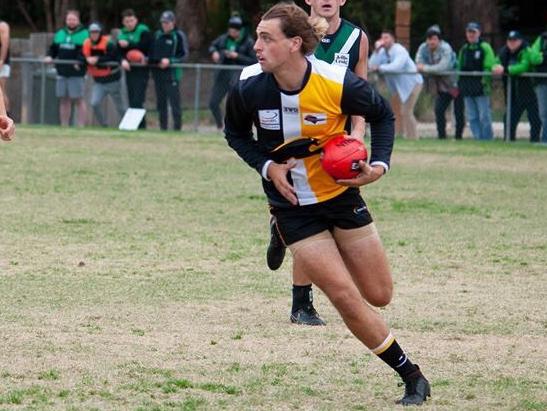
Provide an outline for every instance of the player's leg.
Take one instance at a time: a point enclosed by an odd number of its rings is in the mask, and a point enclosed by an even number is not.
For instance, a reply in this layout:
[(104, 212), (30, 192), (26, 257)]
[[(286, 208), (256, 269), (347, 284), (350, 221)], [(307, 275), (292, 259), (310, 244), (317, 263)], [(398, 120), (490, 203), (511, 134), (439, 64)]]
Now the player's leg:
[(294, 243), (289, 246), (295, 262), (308, 273), (313, 282), (324, 291), (328, 298), (339, 312), (348, 328), (363, 344), (399, 374), (405, 383), (405, 394), (401, 401), (404, 405), (421, 404), (430, 394), (429, 384), (417, 366), (410, 361), (389, 330), (385, 322), (377, 312), (365, 303), (361, 296), (360, 292), (345, 264), (336, 242), (329, 232), (325, 231), (316, 235)]
[(276, 218), (272, 215), (270, 218), (270, 241), (267, 250), (266, 257), (267, 265), (269, 269), (274, 271), (278, 269), (282, 264), (285, 256), (286, 251), (286, 247), (281, 238), (279, 234), (276, 222)]
[(326, 325), (326, 323), (318, 314), (313, 304), (313, 296), (312, 281), (310, 277), (306, 275), (304, 267), (301, 267), (299, 261), (295, 259), (293, 262), (292, 279), (293, 277), (292, 301), (292, 305), (290, 319), (292, 323), (301, 325), (320, 326)]
[(446, 139), (446, 111), (452, 99), (451, 95), (447, 92), (438, 92), (435, 100), (435, 104), (434, 108), (438, 139)]
[[(2, 76), (0, 72), (0, 88), (2, 92), (4, 101), (4, 104), (7, 112), (10, 108), (9, 105), (9, 100), (6, 88), (7, 81), (9, 74)], [(3, 66), (3, 69), (7, 72), (5, 73), (9, 73), (9, 66)]]
[(361, 294), (366, 301), (372, 305), (378, 307), (383, 307), (390, 303), (393, 291), (393, 283), (390, 269), (386, 254), (374, 223), (371, 223), (363, 227), (352, 229), (345, 229), (335, 228), (333, 235), (336, 240), (339, 249), (345, 263), (353, 279)]

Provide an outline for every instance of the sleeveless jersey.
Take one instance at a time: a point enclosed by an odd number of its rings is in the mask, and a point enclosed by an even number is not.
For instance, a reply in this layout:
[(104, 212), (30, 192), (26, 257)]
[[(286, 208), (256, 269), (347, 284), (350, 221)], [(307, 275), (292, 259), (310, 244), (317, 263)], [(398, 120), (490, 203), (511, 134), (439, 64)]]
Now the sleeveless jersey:
[(330, 35), (325, 36), (317, 47), (314, 53), (315, 57), (328, 63), (346, 67), (353, 72), (359, 60), (359, 53), (361, 37), (363, 32), (360, 28), (354, 25), (346, 20), (342, 19), (340, 26), (336, 32)]

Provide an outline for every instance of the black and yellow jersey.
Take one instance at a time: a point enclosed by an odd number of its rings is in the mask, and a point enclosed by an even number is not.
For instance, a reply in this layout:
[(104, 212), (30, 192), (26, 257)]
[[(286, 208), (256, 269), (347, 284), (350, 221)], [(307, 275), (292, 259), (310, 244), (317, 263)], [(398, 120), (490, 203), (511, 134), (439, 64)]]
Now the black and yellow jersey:
[[(263, 72), (259, 64), (247, 67), (242, 72), (238, 83), (229, 94), (225, 122), (225, 133), (228, 143), (246, 163), (262, 174), (268, 161), (282, 162), (291, 156), (297, 158), (297, 164), (289, 173), (289, 182), (294, 186), (300, 206), (323, 202), (338, 196), (349, 188), (337, 184), (322, 168), (320, 162), (320, 148), (332, 137), (343, 134), (346, 121), (349, 115), (364, 115), (371, 126), (371, 163), (389, 167), (394, 138), (394, 117), (390, 106), (369, 83), (343, 67), (331, 65), (310, 56), (302, 88), (291, 92), (281, 90), (272, 74)], [(271, 181), (263, 179), (263, 187), (271, 205), (288, 208), (291, 204), (278, 192)], [(258, 134), (253, 138), (253, 123)], [(279, 151), (284, 151), (284, 158), (279, 158)], [(300, 144), (303, 140), (310, 144)]]

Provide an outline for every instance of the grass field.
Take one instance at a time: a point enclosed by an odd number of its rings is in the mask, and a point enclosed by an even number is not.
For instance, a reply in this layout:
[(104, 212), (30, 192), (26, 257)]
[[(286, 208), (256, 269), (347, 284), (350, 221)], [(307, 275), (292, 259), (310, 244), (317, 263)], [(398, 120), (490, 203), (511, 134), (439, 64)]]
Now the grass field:
[[(353, 338), (323, 294), (316, 292), (316, 307), (329, 324), (325, 328), (290, 326), (290, 257), (279, 272), (268, 272), (263, 258), (268, 236), (268, 214), (258, 175), (236, 158), (219, 135), (164, 134), (124, 134), (114, 131), (19, 127), (17, 140), (0, 148), (0, 409), (121, 410), (210, 410), (360, 410), (393, 409), (402, 392), (393, 373)], [(393, 303), (382, 311), (400, 341), (432, 382), (433, 397), (423, 409), (547, 410), (547, 286), (547, 147), (535, 145), (424, 140), (396, 142), (392, 171), (378, 183), (363, 190), (375, 218), (392, 263), (396, 289)]]

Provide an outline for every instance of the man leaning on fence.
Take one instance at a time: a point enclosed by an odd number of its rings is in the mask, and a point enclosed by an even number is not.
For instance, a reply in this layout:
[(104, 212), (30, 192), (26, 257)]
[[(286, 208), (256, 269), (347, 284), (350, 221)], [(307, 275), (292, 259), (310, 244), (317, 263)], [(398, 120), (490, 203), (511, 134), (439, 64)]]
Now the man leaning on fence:
[(426, 31), (426, 41), (419, 46), (415, 59), (418, 71), (429, 75), (426, 79), (428, 85), (433, 84), (436, 90), (435, 105), (435, 115), (438, 137), (440, 139), (446, 139), (446, 112), (452, 101), (454, 102), (455, 132), (455, 139), (461, 139), (465, 124), (463, 99), (456, 84), (456, 79), (451, 75), (442, 75), (436, 74), (441, 72), (454, 70), (456, 65), (456, 56), (451, 46), (446, 41), (442, 40), (441, 31), (438, 25), (433, 25)]
[[(228, 31), (216, 38), (211, 44), (209, 48), (209, 52), (214, 63), (226, 65), (241, 65), (246, 66), (256, 63), (256, 56), (253, 48), (254, 42), (243, 27), (243, 20), (238, 16), (232, 16), (228, 22)], [(234, 70), (219, 69), (216, 73), (214, 82), (209, 102), (209, 107), (213, 115), (217, 129), (222, 131), (224, 124), (220, 104), (228, 92), (237, 81), (239, 76), (240, 71)]]
[(102, 127), (107, 127), (107, 122), (100, 105), (108, 94), (114, 103), (120, 119), (122, 117), (126, 109), (121, 92), (121, 71), (119, 63), (120, 59), (119, 52), (109, 36), (102, 33), (103, 29), (99, 22), (91, 23), (88, 29), (89, 33), (89, 38), (84, 42), (82, 52), (88, 65), (88, 73), (92, 76), (94, 81), (91, 98), (91, 103), (96, 119)]
[[(71, 118), (72, 104), (75, 103), (77, 107), (77, 123), (80, 127), (85, 125), (87, 114), (86, 105), (84, 99), (84, 78), (86, 69), (84, 64), (71, 62), (73, 63), (59, 63), (55, 65), (57, 72), (56, 95), (60, 100), (60, 117), (61, 125), (68, 126)], [(80, 22), (80, 15), (78, 11), (74, 10), (70, 10), (66, 12), (65, 22), (65, 26), (56, 32), (48, 54), (45, 59), (45, 63), (51, 63), (53, 59), (66, 60), (82, 60), (82, 56), (81, 52), (84, 41), (88, 38), (88, 31)]]
[(172, 67), (173, 64), (181, 63), (184, 57), (188, 55), (187, 41), (184, 34), (176, 28), (175, 19), (175, 14), (169, 10), (163, 12), (160, 18), (161, 29), (155, 33), (151, 43), (149, 58), (149, 64), (153, 66), (152, 71), (156, 90), (157, 108), (159, 117), (160, 129), (165, 131), (168, 127), (168, 101), (170, 103), (173, 119), (173, 130), (180, 130), (182, 126), (182, 114), (179, 85), (182, 75), (182, 69), (178, 67)]
[[(512, 142), (516, 139), (516, 131), (520, 118), (525, 110), (527, 111), (530, 127), (530, 142), (539, 142), (539, 138), (541, 127), (541, 121), (539, 117), (537, 99), (533, 87), (533, 80), (529, 77), (522, 77), (520, 74), (531, 71), (531, 50), (520, 32), (513, 30), (508, 33), (506, 45), (501, 48), (498, 54), (497, 61), (497, 65), (492, 69), (495, 74), (506, 74), (503, 78), (506, 107), (506, 112), (504, 118), (505, 131), (504, 135), (509, 137)], [(507, 131), (507, 124), (509, 121), (509, 128)]]
[[(466, 114), (474, 138), (480, 140), (489, 140), (493, 139), (493, 133), (491, 115), (490, 99), (491, 85), (491, 77), (482, 75), (466, 75), (461, 72), (458, 84), (465, 103)], [(465, 72), (480, 72), (485, 71), (490, 72), (495, 63), (495, 55), (491, 46), (486, 42), (481, 39), (481, 27), (479, 23), (471, 22), (466, 25), (466, 42), (459, 51), (458, 58), (458, 70)]]
[(381, 35), (381, 38), (375, 42), (375, 49), (369, 61), (369, 70), (373, 72), (377, 70), (380, 74), (384, 74), (386, 83), (391, 94), (396, 94), (401, 103), (401, 114), (402, 136), (411, 139), (418, 139), (417, 122), (414, 113), (414, 109), (423, 85), (423, 79), (421, 75), (417, 73), (417, 67), (404, 46), (395, 42), (395, 37), (393, 32), (389, 30), (384, 30)]
[(535, 40), (531, 48), (531, 62), (538, 74), (543, 76), (536, 78), (536, 85), (535, 89), (538, 102), (539, 113), (542, 124), (541, 143), (547, 143), (547, 31), (545, 31)]

